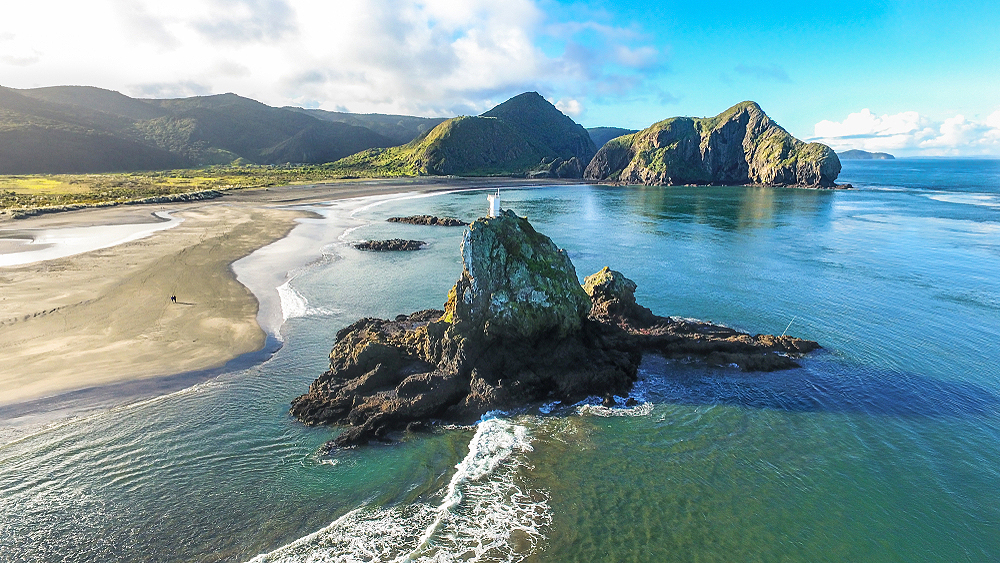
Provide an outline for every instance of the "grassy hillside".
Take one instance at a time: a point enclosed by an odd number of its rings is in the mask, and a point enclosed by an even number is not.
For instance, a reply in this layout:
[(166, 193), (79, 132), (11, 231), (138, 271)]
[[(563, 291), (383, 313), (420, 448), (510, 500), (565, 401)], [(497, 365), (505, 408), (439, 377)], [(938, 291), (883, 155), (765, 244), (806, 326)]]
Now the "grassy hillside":
[(584, 166), (594, 152), (593, 143), (586, 131), (534, 92), (518, 95), (478, 117), (466, 116), (450, 119), (403, 146), (365, 151), (333, 163), (332, 168), (348, 175), (364, 177), (415, 175), (522, 175), (552, 177), (581, 177)]
[(386, 149), (372, 149), (346, 158), (332, 164), (331, 168), (345, 174), (359, 176), (462, 175), (476, 176), (509, 174), (513, 172), (525, 172), (538, 164), (548, 151), (543, 147), (536, 146), (508, 124), (496, 118), (462, 116), (445, 121), (427, 133), (405, 145)]
[(503, 120), (519, 131), (525, 138), (538, 145), (549, 148), (552, 156), (567, 159), (575, 157), (585, 165), (589, 162), (596, 152), (596, 147), (585, 129), (560, 111), (536, 92), (526, 92), (510, 99), (482, 114), (483, 117), (493, 117)]
[(209, 190), (226, 190), (312, 183), (337, 180), (342, 177), (325, 165), (291, 166), (246, 165), (242, 166), (222, 166), (149, 172), (86, 174), (41, 174), (0, 176), (0, 210), (24, 210), (54, 206), (109, 204), (122, 203), (141, 199)]
[(0, 174), (130, 171), (224, 164), (237, 161), (264, 164), (330, 162), (368, 148), (393, 146), (394, 141), (363, 127), (317, 119), (304, 113), (272, 107), (232, 94), (168, 100), (139, 100), (111, 91), (81, 85), (18, 90), (0, 87)]
[(429, 131), (439, 124), (443, 122), (448, 118), (431, 118), (399, 115), (377, 114), (356, 114), (315, 109), (287, 107), (285, 109), (302, 113), (321, 120), (341, 123), (369, 129), (389, 139), (393, 146), (406, 144)]
[(833, 186), (841, 168), (837, 155), (827, 146), (817, 143), (803, 143), (771, 120), (756, 103), (747, 101), (737, 104), (716, 116), (707, 118), (675, 117), (658, 122), (641, 131), (610, 140), (600, 150), (588, 166), (584, 176), (591, 180), (652, 185), (707, 184), (740, 185), (750, 184), (767, 185)]
[(620, 136), (632, 134), (638, 132), (637, 130), (633, 130), (615, 127), (597, 127), (593, 128), (587, 128), (587, 131), (595, 146), (599, 149), (609, 141)]

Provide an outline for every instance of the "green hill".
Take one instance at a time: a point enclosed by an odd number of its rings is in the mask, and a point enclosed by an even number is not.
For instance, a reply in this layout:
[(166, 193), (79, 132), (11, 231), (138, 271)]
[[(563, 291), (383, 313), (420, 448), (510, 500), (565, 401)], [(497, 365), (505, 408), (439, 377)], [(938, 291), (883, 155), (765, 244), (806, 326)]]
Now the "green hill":
[(398, 143), (369, 129), (345, 123), (321, 120), (300, 112), (270, 106), (232, 94), (167, 100), (135, 99), (116, 92), (85, 86), (62, 86), (22, 90), (0, 87), (0, 174), (61, 173), (155, 170), (230, 163), (239, 160), (256, 164), (327, 163), (368, 148), (393, 146)]
[(536, 92), (526, 92), (514, 97), (486, 112), (481, 116), (498, 118), (513, 126), (526, 138), (551, 150), (553, 156), (565, 159), (576, 158), (585, 165), (589, 162), (596, 152), (596, 147), (585, 129), (560, 111)]
[(588, 128), (587, 131), (595, 146), (599, 149), (609, 141), (612, 139), (625, 135), (632, 134), (638, 132), (637, 130), (626, 129), (615, 127), (596, 127), (594, 128)]
[(128, 97), (118, 92), (89, 86), (57, 86), (49, 87), (19, 90), (22, 95), (46, 102), (55, 103), (137, 120), (152, 119), (166, 115), (168, 112), (147, 101)]
[(379, 114), (358, 114), (330, 111), (318, 109), (310, 109), (291, 107), (286, 107), (285, 109), (302, 113), (321, 120), (341, 123), (369, 129), (391, 140), (393, 145), (404, 145), (446, 120), (448, 118), (431, 118), (399, 115)]
[(594, 146), (587, 132), (535, 92), (519, 95), (479, 116), (463, 116), (447, 120), (405, 145), (386, 149), (372, 149), (343, 159), (333, 164), (332, 168), (346, 175), (367, 176), (432, 175), (526, 175), (538, 177), (581, 177), (584, 163), (594, 154)]
[(827, 146), (819, 143), (803, 143), (775, 123), (753, 102), (743, 102), (712, 118), (675, 117), (657, 123), (644, 130), (611, 140), (601, 148), (587, 167), (585, 177), (592, 180), (651, 185), (713, 184), (722, 185), (789, 185), (833, 187), (842, 166), (835, 152)]
[(139, 141), (120, 133), (130, 125), (129, 119), (90, 109), (76, 110), (71, 106), (31, 98), (11, 89), (0, 87), (0, 173), (9, 174), (126, 171), (177, 168), (193, 164), (185, 157)]

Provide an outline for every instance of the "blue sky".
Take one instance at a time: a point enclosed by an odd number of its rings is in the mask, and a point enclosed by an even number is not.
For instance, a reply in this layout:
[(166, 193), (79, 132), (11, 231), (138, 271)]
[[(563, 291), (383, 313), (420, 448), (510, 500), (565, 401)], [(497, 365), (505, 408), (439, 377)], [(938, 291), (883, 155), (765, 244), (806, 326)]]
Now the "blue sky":
[(336, 0), (92, 0), (88, 2), (37, 0), (8, 7), (0, 24), (0, 85), (18, 88), (64, 84), (86, 84), (117, 90), (130, 95), (165, 97), (234, 92), (274, 105), (294, 105), (361, 112), (448, 115), (479, 113), (521, 91), (537, 90), (586, 127), (605, 125), (639, 128), (673, 115), (713, 115), (742, 100), (757, 100), (768, 114), (799, 138), (821, 140), (837, 148), (884, 150), (900, 155), (1000, 155), (1000, 2), (736, 2), (720, 0), (677, 2), (565, 2), (554, 0)]

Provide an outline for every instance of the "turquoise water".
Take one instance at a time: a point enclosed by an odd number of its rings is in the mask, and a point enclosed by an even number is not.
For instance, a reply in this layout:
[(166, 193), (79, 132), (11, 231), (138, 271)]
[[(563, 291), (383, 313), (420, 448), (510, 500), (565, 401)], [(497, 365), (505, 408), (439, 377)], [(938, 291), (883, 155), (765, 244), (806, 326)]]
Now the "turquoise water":
[[(1000, 161), (898, 160), (845, 163), (841, 179), (860, 189), (836, 192), (754, 188), (665, 188), (572, 186), (503, 191), (504, 206), (519, 212), (568, 251), (581, 277), (608, 265), (638, 282), (637, 298), (657, 313), (706, 319), (754, 332), (787, 333), (819, 341), (825, 347), (796, 370), (760, 375), (647, 357), (634, 393), (643, 403), (631, 409), (552, 405), (531, 413), (501, 414), (470, 428), (451, 427), (431, 435), (404, 436), (401, 443), (319, 454), (336, 429), (304, 427), (287, 417), (287, 404), (323, 371), (335, 331), (361, 316), (387, 316), (440, 305), (461, 269), (458, 247), (462, 230), (384, 223), (390, 215), (425, 213), (473, 218), (485, 210), (485, 194), (474, 192), (335, 205), (303, 229), (294, 277), (284, 292), (283, 347), (269, 360), (175, 394), (78, 420), (0, 448), (0, 561), (245, 561), (516, 560), (541, 561), (992, 561), (1000, 559), (1000, 306)], [(345, 241), (399, 236), (430, 242), (420, 253), (383, 254), (355, 252)]]

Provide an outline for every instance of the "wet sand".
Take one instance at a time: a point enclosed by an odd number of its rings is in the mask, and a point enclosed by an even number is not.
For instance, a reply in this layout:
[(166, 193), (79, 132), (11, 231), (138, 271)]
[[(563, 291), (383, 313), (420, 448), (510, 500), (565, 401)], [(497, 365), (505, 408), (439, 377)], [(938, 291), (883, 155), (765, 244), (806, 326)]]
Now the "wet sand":
[(161, 221), (151, 214), (165, 210), (184, 220), (178, 225), (137, 240), (81, 254), (0, 269), (0, 427), (19, 419), (43, 420), (45, 412), (73, 412), (159, 395), (212, 376), (235, 358), (257, 358), (268, 338), (257, 322), (258, 303), (253, 294), (236, 280), (231, 263), (288, 234), (298, 218), (309, 214), (284, 207), (347, 198), (403, 193), (540, 184), (544, 182), (506, 179), (466, 179), (436, 178), (345, 182), (312, 186), (296, 186), (232, 192), (222, 198), (197, 202), (110, 207), (44, 215), (13, 221), (0, 221), (0, 238), (15, 231)]

